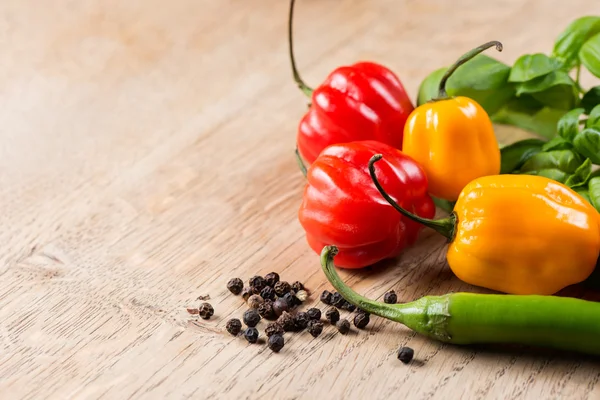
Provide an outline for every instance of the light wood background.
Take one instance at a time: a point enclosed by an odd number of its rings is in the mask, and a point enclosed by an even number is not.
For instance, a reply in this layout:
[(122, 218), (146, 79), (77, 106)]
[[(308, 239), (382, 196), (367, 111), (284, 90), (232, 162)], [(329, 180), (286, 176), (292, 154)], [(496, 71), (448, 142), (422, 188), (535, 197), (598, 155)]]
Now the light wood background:
[[(341, 337), (329, 325), (317, 340), (306, 333), (286, 336), (287, 343), (280, 355), (224, 333), (226, 319), (242, 315), (243, 303), (224, 289), (228, 278), (277, 271), (288, 281), (302, 279), (315, 294), (329, 287), (319, 268), (318, 257), (309, 250), (296, 217), (304, 182), (293, 158), (295, 129), (307, 103), (292, 82), (286, 51), (287, 0), (68, 1), (5, 0), (0, 3), (0, 389), (1, 398), (216, 398), (220, 399), (383, 398), (447, 399), (458, 398), (600, 398), (599, 362), (585, 357), (519, 349), (447, 346), (417, 336), (399, 325), (375, 317), (367, 330)], [(395, 70), (414, 97), (419, 83), (431, 70), (450, 63), (462, 52), (489, 39), (502, 40), (506, 51), (494, 55), (510, 63), (526, 52), (549, 52), (554, 38), (574, 17), (600, 13), (598, 0), (506, 0), (502, 1), (388, 0), (299, 0), (295, 33), (300, 68), (309, 84), (317, 85), (333, 67), (363, 59), (376, 60)], [(374, 270), (343, 274), (350, 285), (374, 299), (393, 287), (404, 302), (426, 294), (479, 290), (457, 281), (444, 263), (444, 240), (427, 231), (420, 242), (398, 259)], [(185, 310), (202, 294), (210, 294), (217, 315), (209, 321), (196, 322)], [(401, 344), (415, 348), (416, 361), (406, 367), (396, 359), (395, 352)]]

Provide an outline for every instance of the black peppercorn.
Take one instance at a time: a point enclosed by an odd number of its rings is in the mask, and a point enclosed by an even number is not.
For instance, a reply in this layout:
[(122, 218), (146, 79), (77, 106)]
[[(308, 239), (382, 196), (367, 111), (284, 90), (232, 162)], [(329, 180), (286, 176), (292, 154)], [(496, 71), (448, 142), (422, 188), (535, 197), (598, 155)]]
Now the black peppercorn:
[(336, 323), (336, 327), (340, 333), (344, 335), (348, 333), (350, 329), (350, 324), (348, 320), (346, 319), (342, 319)]
[(288, 312), (284, 311), (280, 316), (277, 321), (282, 327), (286, 332), (294, 331), (296, 329), (295, 324), (294, 317), (290, 314)]
[(279, 281), (274, 285), (274, 289), (276, 294), (281, 297), (283, 296), (291, 290), (291, 287), (289, 283), (285, 281)]
[(244, 332), (244, 336), (246, 340), (250, 343), (256, 343), (258, 339), (259, 335), (259, 334), (258, 330), (254, 327), (248, 327)]
[(214, 310), (211, 304), (205, 302), (201, 304), (198, 310), (199, 316), (204, 319), (210, 319), (214, 314)]
[(236, 336), (240, 333), (242, 326), (242, 324), (240, 320), (236, 318), (233, 318), (228, 321), (226, 325), (226, 329), (231, 335)]
[(228, 290), (233, 294), (235, 295), (239, 295), (244, 287), (243, 281), (239, 278), (232, 278), (232, 279), (228, 281), (227, 286)]
[(384, 294), (384, 302), (388, 304), (393, 304), (397, 303), (397, 296), (394, 290), (390, 290), (390, 291)]
[(282, 298), (287, 304), (289, 309), (291, 309), (297, 306), (297, 299), (294, 294), (287, 292)]
[(321, 316), (321, 310), (316, 308), (311, 308), (306, 311), (306, 312), (310, 319), (313, 320), (320, 320)]
[(295, 282), (291, 284), (291, 289), (295, 291), (296, 293), (300, 291), (300, 290), (304, 290), (304, 286), (301, 282), (297, 281), (295, 281)]
[(284, 337), (280, 334), (275, 334), (271, 336), (270, 336), (268, 340), (268, 346), (273, 352), (278, 353), (284, 346), (285, 342)]
[(350, 312), (352, 312), (356, 310), (356, 306), (346, 301), (345, 300), (341, 308)]
[(412, 348), (408, 347), (401, 347), (398, 351), (398, 359), (405, 364), (407, 364), (413, 359), (414, 355), (414, 351)]
[(310, 320), (307, 325), (308, 331), (315, 339), (317, 337), (322, 333), (323, 329), (323, 325), (320, 321), (316, 320)]
[(362, 329), (366, 327), (370, 321), (370, 317), (369, 314), (365, 313), (359, 313), (355, 315), (354, 320), (354, 324), (357, 328)]
[(283, 326), (278, 322), (270, 322), (265, 329), (265, 335), (269, 337), (275, 334), (278, 334), (283, 335), (284, 331)]
[(252, 277), (249, 280), (249, 286), (256, 290), (260, 291), (261, 290), (266, 286), (266, 282), (264, 278), (261, 276), (257, 275)]
[(265, 300), (264, 303), (260, 304), (257, 310), (259, 315), (263, 318), (267, 319), (268, 320), (272, 320), (276, 317), (275, 313), (273, 309), (273, 302), (270, 300)]
[(288, 311), (289, 307), (287, 301), (282, 298), (278, 298), (273, 304), (273, 310), (276, 316), (277, 316), (281, 315), (284, 311)]
[(249, 298), (253, 295), (252, 288), (248, 287), (244, 287), (241, 293), (242, 297), (244, 301), (248, 301)]
[(264, 299), (259, 295), (253, 294), (254, 295), (250, 296), (247, 302), (249, 307), (256, 310), (260, 305), (260, 304), (264, 303)]
[(280, 277), (276, 272), (272, 272), (264, 276), (267, 286), (274, 287), (277, 282), (279, 282), (280, 278)]
[(332, 324), (336, 324), (340, 319), (340, 315), (338, 310), (335, 308), (331, 308), (327, 310), (325, 315), (327, 320)]
[(276, 297), (276, 295), (273, 288), (269, 286), (266, 286), (261, 290), (260, 295), (264, 300), (272, 300), (274, 301)]
[(332, 305), (332, 293), (326, 290), (324, 290), (320, 296), (320, 301), (327, 305)]
[(298, 312), (294, 317), (294, 323), (297, 330), (301, 330), (306, 328), (310, 319), (307, 313), (305, 312)]
[(257, 325), (261, 318), (257, 311), (253, 309), (252, 309), (245, 311), (243, 315), (243, 320), (245, 324), (249, 327), (254, 327)]
[(340, 308), (340, 309), (345, 305), (346, 301), (342, 296), (340, 293), (336, 292), (332, 294), (332, 305), (336, 307), (336, 308)]

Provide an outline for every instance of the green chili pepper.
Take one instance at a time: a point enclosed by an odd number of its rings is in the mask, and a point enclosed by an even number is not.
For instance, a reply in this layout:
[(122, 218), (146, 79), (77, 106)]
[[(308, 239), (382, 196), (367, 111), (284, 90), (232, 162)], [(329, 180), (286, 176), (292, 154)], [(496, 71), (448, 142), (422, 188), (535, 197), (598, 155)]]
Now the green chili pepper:
[(600, 354), (600, 303), (571, 298), (533, 295), (509, 295), (458, 293), (453, 293), (440, 296), (426, 296), (409, 303), (399, 304), (389, 304), (373, 301), (358, 294), (344, 284), (335, 270), (333, 259), (338, 250), (335, 246), (325, 246), (321, 254), (321, 264), (327, 278), (333, 286), (347, 301), (368, 312), (403, 324), (414, 331), (443, 342), (458, 344), (493, 343), (506, 343), (542, 346), (591, 354)]

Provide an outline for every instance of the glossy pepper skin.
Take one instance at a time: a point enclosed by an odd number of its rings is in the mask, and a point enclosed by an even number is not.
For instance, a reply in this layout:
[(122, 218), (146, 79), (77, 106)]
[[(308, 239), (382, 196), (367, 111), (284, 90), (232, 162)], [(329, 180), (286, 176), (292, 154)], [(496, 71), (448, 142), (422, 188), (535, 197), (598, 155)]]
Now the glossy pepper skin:
[(483, 108), (475, 101), (466, 97), (447, 97), (445, 89), (446, 81), (458, 67), (482, 51), (495, 45), (498, 50), (502, 49), (500, 42), (489, 42), (471, 51), (460, 58), (446, 73), (440, 83), (440, 93), (438, 98), (420, 106), (411, 113), (404, 128), (403, 151), (422, 165), (429, 179), (430, 192), (433, 196), (450, 201), (455, 201), (464, 187), (473, 179), (483, 176), (499, 174), (501, 165), (499, 148), (490, 118)]
[(327, 147), (308, 169), (302, 204), (299, 210), (299, 220), (306, 233), (307, 240), (311, 248), (319, 255), (324, 245), (336, 245), (339, 249), (337, 265), (344, 268), (361, 268), (385, 259), (395, 257), (407, 246), (416, 241), (421, 225), (397, 213), (389, 203), (382, 198), (369, 176), (367, 165), (370, 158), (377, 153), (385, 154), (386, 161), (377, 166), (377, 172), (395, 200), (418, 215), (431, 219), (435, 213), (435, 206), (427, 191), (427, 179), (421, 167), (412, 159), (391, 146), (375, 141), (360, 141)]
[[(594, 270), (600, 251), (600, 220), (595, 208), (572, 190), (559, 182), (540, 176), (516, 175), (499, 175), (478, 178), (467, 185), (461, 193), (450, 217), (436, 221), (420, 219), (422, 223), (436, 230), (451, 240), (447, 253), (448, 264), (456, 276), (467, 283), (507, 293), (549, 295), (557, 292), (565, 287), (585, 280)], [(398, 209), (403, 215), (408, 216), (405, 210)], [(371, 174), (376, 177), (376, 171), (371, 170)]]
[(371, 62), (360, 62), (347, 66), (342, 66), (332, 71), (322, 84), (313, 90), (302, 81), (297, 70), (293, 53), (292, 28), (294, 1), (292, 0), (290, 6), (288, 33), (290, 56), (294, 78), (300, 89), (312, 100), (309, 110), (302, 118), (299, 124), (297, 136), (297, 145), (300, 155), (308, 164), (312, 164), (325, 147), (335, 144), (363, 140), (376, 140), (400, 149), (406, 120), (414, 107), (401, 82), (391, 70), (379, 64)]

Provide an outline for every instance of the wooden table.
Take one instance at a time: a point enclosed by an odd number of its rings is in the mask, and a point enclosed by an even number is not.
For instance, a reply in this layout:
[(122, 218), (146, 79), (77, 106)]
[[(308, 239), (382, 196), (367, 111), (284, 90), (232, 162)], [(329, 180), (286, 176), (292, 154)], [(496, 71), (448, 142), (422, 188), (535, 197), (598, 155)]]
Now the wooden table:
[[(302, 279), (314, 294), (308, 304), (317, 304), (320, 291), (330, 287), (319, 269), (318, 258), (308, 247), (296, 216), (304, 183), (293, 158), (296, 123), (306, 109), (304, 98), (292, 83), (286, 44), (287, 0), (67, 1), (4, 0), (0, 5), (0, 225), (0, 392), (2, 398), (274, 398), (419, 398), (600, 398), (598, 362), (587, 358), (502, 348), (448, 346), (419, 337), (399, 325), (374, 317), (368, 330), (342, 337), (329, 325), (317, 340), (305, 334), (288, 335), (285, 349), (274, 355), (263, 345), (251, 345), (224, 332), (225, 321), (246, 309), (239, 297), (231, 296), (224, 287), (229, 278), (277, 271), (287, 280)], [(296, 30), (297, 56), (306, 80), (315, 86), (334, 67), (361, 59), (377, 60), (395, 69), (413, 96), (425, 75), (482, 41), (499, 38), (506, 46), (499, 58), (510, 63), (526, 52), (549, 52), (554, 38), (574, 17), (600, 12), (597, 0), (509, 0), (488, 3), (480, 0), (361, 1), (305, 0), (298, 3)], [(457, 290), (482, 291), (456, 280), (444, 262), (444, 239), (426, 231), (418, 245), (384, 268), (342, 274), (356, 290), (376, 299), (392, 287), (400, 293), (400, 301)], [(185, 311), (208, 293), (217, 312), (211, 321), (197, 321)], [(407, 367), (394, 354), (401, 344), (414, 347), (417, 360)]]

